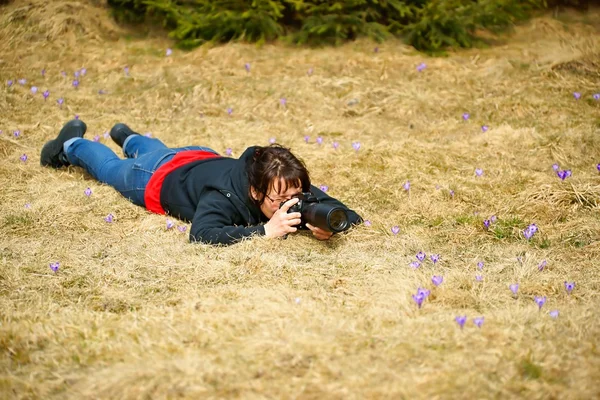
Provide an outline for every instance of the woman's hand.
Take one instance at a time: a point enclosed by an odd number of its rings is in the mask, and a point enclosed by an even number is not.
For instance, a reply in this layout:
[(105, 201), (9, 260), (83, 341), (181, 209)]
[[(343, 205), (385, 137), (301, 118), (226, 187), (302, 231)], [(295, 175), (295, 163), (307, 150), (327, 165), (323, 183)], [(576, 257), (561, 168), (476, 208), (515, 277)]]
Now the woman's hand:
[(333, 234), (333, 232), (327, 231), (318, 227), (313, 226), (307, 223), (305, 224), (312, 232), (313, 236), (319, 240), (326, 240), (330, 239)]
[(301, 224), (301, 214), (297, 212), (288, 213), (289, 208), (298, 202), (299, 198), (293, 198), (284, 203), (284, 205), (275, 212), (269, 221), (265, 225), (265, 236), (271, 238), (280, 237), (290, 233), (296, 232), (298, 230), (295, 226)]

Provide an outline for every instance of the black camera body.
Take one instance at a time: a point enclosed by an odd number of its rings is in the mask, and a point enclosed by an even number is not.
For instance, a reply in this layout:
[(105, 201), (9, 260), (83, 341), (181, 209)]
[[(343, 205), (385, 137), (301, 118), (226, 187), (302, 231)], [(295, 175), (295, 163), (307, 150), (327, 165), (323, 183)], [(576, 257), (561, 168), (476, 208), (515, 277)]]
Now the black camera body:
[[(310, 192), (304, 192), (294, 197), (300, 198), (298, 202), (290, 207), (287, 213), (298, 212), (301, 214), (301, 223), (297, 227), (300, 229), (308, 229), (306, 223), (334, 233), (342, 232), (350, 228), (350, 224), (348, 214), (344, 208), (334, 205), (322, 203)], [(285, 202), (280, 203), (281, 208)]]

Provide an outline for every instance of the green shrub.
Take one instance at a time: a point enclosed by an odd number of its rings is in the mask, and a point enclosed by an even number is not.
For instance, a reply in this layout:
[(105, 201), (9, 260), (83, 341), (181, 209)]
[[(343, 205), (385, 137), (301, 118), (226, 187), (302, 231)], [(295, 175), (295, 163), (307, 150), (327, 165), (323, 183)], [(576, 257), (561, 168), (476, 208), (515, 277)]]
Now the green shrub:
[(450, 47), (472, 47), (476, 40), (476, 31), (484, 29), (497, 32), (512, 26), (515, 22), (528, 18), (534, 10), (546, 6), (545, 0), (351, 0), (342, 1), (326, 0), (108, 0), (115, 16), (119, 21), (140, 22), (147, 18), (158, 20), (167, 28), (179, 47), (190, 48), (209, 42), (224, 42), (232, 40), (242, 40), (259, 43), (280, 39), (293, 43), (314, 45), (337, 44), (360, 37), (368, 37), (380, 42), (391, 36), (401, 37), (419, 50), (435, 51)]

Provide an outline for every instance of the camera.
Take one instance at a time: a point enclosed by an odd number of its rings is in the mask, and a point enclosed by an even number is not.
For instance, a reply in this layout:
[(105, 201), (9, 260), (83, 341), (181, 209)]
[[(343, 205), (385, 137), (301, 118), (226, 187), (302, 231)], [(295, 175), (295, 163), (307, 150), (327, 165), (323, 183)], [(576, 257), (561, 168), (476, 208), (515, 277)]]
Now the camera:
[[(322, 203), (310, 192), (305, 192), (295, 196), (300, 200), (289, 208), (288, 213), (297, 212), (301, 213), (301, 222), (298, 226), (299, 229), (306, 229), (306, 223), (311, 225), (331, 232), (338, 233), (347, 230), (350, 226), (348, 214), (344, 208), (334, 205)], [(285, 202), (282, 202), (279, 208), (281, 208)]]

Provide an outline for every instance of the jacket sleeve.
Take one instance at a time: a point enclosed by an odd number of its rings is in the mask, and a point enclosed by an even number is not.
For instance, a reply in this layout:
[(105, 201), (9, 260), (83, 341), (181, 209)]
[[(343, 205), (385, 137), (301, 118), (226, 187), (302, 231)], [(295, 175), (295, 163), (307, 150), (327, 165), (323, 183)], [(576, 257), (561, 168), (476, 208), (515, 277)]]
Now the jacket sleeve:
[(244, 220), (235, 207), (223, 194), (215, 190), (209, 190), (201, 196), (194, 215), (190, 232), (190, 242), (200, 242), (208, 244), (218, 244), (229, 245), (237, 242), (244, 238), (254, 235), (265, 235), (264, 225), (249, 226), (244, 226)]
[(310, 190), (315, 197), (319, 200), (319, 202), (338, 206), (344, 208), (348, 214), (349, 220), (352, 225), (357, 225), (363, 222), (363, 218), (354, 211), (350, 209), (340, 201), (328, 195), (324, 192), (318, 188), (313, 185), (312, 184)]

